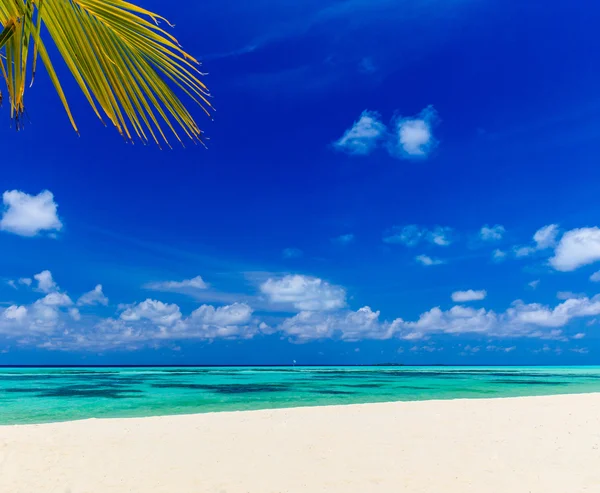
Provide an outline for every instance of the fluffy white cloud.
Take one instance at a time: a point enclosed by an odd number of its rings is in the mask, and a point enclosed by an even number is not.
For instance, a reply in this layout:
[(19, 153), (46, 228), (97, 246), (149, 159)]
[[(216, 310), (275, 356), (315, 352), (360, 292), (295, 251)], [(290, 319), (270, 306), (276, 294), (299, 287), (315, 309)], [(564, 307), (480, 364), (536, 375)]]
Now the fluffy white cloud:
[(73, 303), (69, 296), (64, 293), (53, 292), (48, 294), (35, 303), (40, 303), (47, 306), (51, 306), (62, 307), (71, 306)]
[[(266, 324), (252, 318), (252, 308), (244, 303), (234, 303), (230, 305), (216, 307), (208, 305), (202, 305), (187, 317), (183, 315), (179, 306), (151, 299), (129, 305), (120, 305), (118, 318), (103, 318), (92, 312), (83, 317), (78, 308), (67, 294), (59, 291), (48, 270), (35, 277), (42, 288), (43, 296), (28, 306), (12, 305), (4, 309), (0, 308), (0, 335), (15, 340), (17, 344), (55, 350), (82, 350), (137, 349), (144, 346), (154, 346), (181, 339), (249, 338), (261, 332), (272, 333), (273, 329)], [(104, 303), (105, 299), (100, 285), (93, 290), (80, 297), (77, 306), (87, 308)]]
[(482, 300), (486, 298), (487, 294), (486, 290), (474, 290), (470, 289), (465, 291), (457, 291), (452, 293), (451, 297), (454, 302), (462, 302), (475, 301)]
[(356, 155), (366, 155), (372, 152), (386, 136), (387, 130), (386, 126), (381, 121), (380, 116), (377, 112), (365, 110), (351, 128), (345, 132), (343, 136), (333, 144), (335, 148), (346, 153)]
[(203, 305), (192, 313), (188, 319), (184, 321), (188, 333), (193, 337), (198, 337), (206, 339), (225, 338), (251, 338), (257, 333), (262, 330), (267, 331), (269, 327), (265, 324), (252, 323), (251, 315), (253, 311), (250, 306), (244, 303), (235, 303), (233, 304), (216, 308), (210, 305)]
[(481, 240), (486, 241), (496, 241), (501, 240), (504, 235), (506, 231), (502, 225), (498, 225), (490, 226), (486, 224), (481, 229), (479, 233)]
[(303, 311), (292, 317), (285, 320), (276, 328), (290, 337), (295, 342), (306, 342), (312, 340), (331, 338), (338, 338), (343, 340), (354, 341), (362, 339), (388, 339), (392, 337), (396, 327), (393, 323), (379, 322), (380, 311), (375, 312), (367, 306), (355, 311), (344, 311), (331, 314), (322, 312)]
[(182, 314), (178, 305), (165, 303), (156, 300), (146, 299), (145, 301), (131, 305), (122, 312), (120, 318), (127, 322), (136, 322), (142, 320), (148, 320), (159, 326), (173, 326), (182, 320)]
[(379, 113), (365, 110), (350, 129), (346, 131), (342, 137), (333, 143), (335, 149), (354, 155), (368, 155), (380, 145), (385, 142), (385, 146), (392, 157), (403, 159), (426, 158), (439, 142), (433, 137), (433, 127), (438, 123), (439, 119), (435, 110), (432, 106), (428, 106), (417, 115), (413, 117), (396, 117), (392, 123), (390, 131), (382, 122)]
[(556, 245), (556, 242), (559, 231), (558, 225), (554, 224), (550, 224), (541, 228), (534, 234), (533, 239), (536, 244), (536, 248), (539, 250), (550, 248)]
[(425, 266), (429, 266), (440, 265), (446, 263), (442, 260), (437, 258), (433, 258), (427, 255), (423, 254), (415, 256), (415, 259), (417, 262)]
[(77, 304), (80, 305), (102, 305), (106, 306), (109, 302), (108, 298), (104, 295), (102, 285), (98, 283), (94, 289), (84, 294), (78, 299)]
[(43, 339), (55, 334), (63, 334), (68, 320), (68, 310), (73, 304), (71, 299), (66, 294), (53, 292), (37, 300), (30, 305), (26, 306), (11, 305), (3, 311), (0, 309), (0, 334), (10, 337), (16, 338), (21, 345), (34, 345)]
[(437, 226), (431, 230), (427, 228), (416, 225), (407, 225), (402, 227), (398, 226), (391, 227), (384, 235), (383, 242), (390, 244), (403, 244), (410, 247), (416, 246), (424, 240), (432, 244), (440, 246), (447, 246), (451, 244), (454, 233), (453, 228)]
[(21, 191), (15, 190), (3, 192), (4, 211), (0, 223), (0, 229), (12, 233), (23, 236), (32, 237), (43, 231), (59, 231), (62, 227), (62, 223), (57, 215), (57, 204), (55, 203), (53, 194), (47, 190), (43, 191), (37, 195), (30, 195)]
[[(563, 301), (555, 306), (515, 301), (504, 313), (458, 305), (446, 310), (434, 307), (412, 320), (388, 320), (380, 318), (380, 313), (367, 306), (354, 311), (345, 308), (345, 290), (320, 279), (303, 276), (287, 276), (265, 281), (260, 287), (264, 295), (274, 303), (282, 303), (284, 309), (295, 308), (300, 313), (275, 320), (270, 326), (253, 315), (253, 308), (247, 303), (234, 303), (223, 306), (202, 305), (186, 316), (178, 305), (151, 299), (119, 307), (116, 318), (101, 318), (88, 303), (75, 305), (67, 294), (59, 291), (53, 282), (49, 283), (53, 287), (36, 301), (26, 306), (12, 305), (0, 310), (0, 335), (19, 344), (57, 350), (84, 350), (135, 349), (143, 347), (174, 344), (179, 340), (247, 339), (260, 334), (279, 334), (297, 342), (328, 338), (349, 341), (365, 339), (399, 339), (409, 341), (427, 340), (437, 335), (469, 335), (484, 339), (488, 345), (491, 339), (535, 338), (560, 341), (576, 340), (584, 337), (582, 331), (571, 335), (564, 329), (575, 319), (587, 319), (588, 324), (594, 324), (600, 314), (600, 295), (592, 297), (570, 293), (561, 293)], [(453, 301), (459, 302), (485, 298), (485, 291), (468, 290), (453, 293)], [(91, 291), (97, 299), (102, 289)], [(90, 310), (82, 315), (78, 309)], [(52, 280), (47, 274), (41, 279)]]
[(536, 303), (526, 304), (520, 301), (514, 302), (511, 307), (504, 312), (499, 314), (493, 311), (482, 308), (476, 309), (469, 307), (455, 306), (445, 312), (436, 307), (422, 314), (416, 322), (405, 322), (397, 324), (396, 336), (403, 338), (417, 339), (439, 334), (478, 334), (486, 337), (503, 338), (518, 338), (522, 337), (561, 340), (568, 340), (562, 330), (569, 322), (576, 318), (592, 317), (600, 314), (600, 295), (590, 299), (586, 298), (568, 299), (553, 308)]
[(78, 308), (74, 307), (73, 307), (69, 309), (68, 312), (72, 319), (76, 321), (80, 321), (81, 319), (81, 315)]
[(252, 310), (250, 306), (244, 303), (236, 303), (216, 308), (210, 305), (204, 305), (192, 312), (191, 317), (192, 320), (200, 322), (201, 324), (225, 326), (245, 324), (249, 322), (252, 314)]
[(452, 242), (451, 238), (453, 233), (452, 228), (446, 227), (437, 227), (428, 232), (427, 239), (432, 243), (439, 246), (449, 246)]
[(28, 278), (21, 278), (18, 280), (19, 284), (21, 284), (27, 286), (31, 286), (32, 282), (32, 279)]
[(19, 322), (24, 320), (27, 315), (27, 307), (21, 306), (11, 305), (2, 312), (2, 317), (4, 320), (15, 321)]
[(570, 321), (575, 318), (594, 316), (600, 314), (600, 296), (596, 296), (590, 299), (586, 297), (567, 299), (555, 307), (551, 308), (547, 306), (535, 303), (531, 304), (524, 304), (521, 302), (515, 302), (511, 308), (507, 311), (507, 315), (511, 322), (520, 322), (532, 324), (542, 327), (561, 327), (566, 325)]
[(333, 285), (319, 278), (300, 275), (287, 275), (282, 278), (270, 278), (260, 285), (260, 290), (268, 299), (271, 304), (287, 304), (298, 310), (305, 311), (312, 311), (333, 310), (341, 308), (345, 306), (346, 293), (345, 289), (340, 286)]
[(597, 262), (600, 258), (600, 228), (596, 227), (589, 227), (570, 230), (565, 233), (556, 247), (554, 252), (554, 256), (550, 258), (549, 262), (551, 266), (560, 271), (572, 271), (582, 266)]
[(49, 270), (45, 270), (33, 276), (37, 283), (37, 290), (41, 292), (48, 293), (54, 291), (58, 289), (58, 287), (53, 279), (51, 272)]
[(428, 156), (437, 145), (437, 141), (433, 135), (433, 127), (438, 123), (438, 117), (436, 111), (432, 106), (428, 106), (414, 117), (397, 117), (393, 124), (392, 138), (389, 143), (389, 149), (391, 154), (398, 157), (409, 158), (424, 158)]
[(600, 282), (600, 271), (597, 271), (590, 276), (590, 281), (595, 282)]
[(442, 311), (438, 306), (422, 314), (416, 322), (408, 322), (404, 324), (404, 329), (407, 331), (404, 336), (416, 339), (415, 335), (424, 336), (434, 333), (459, 334), (468, 333), (475, 333), (486, 334), (492, 331), (497, 323), (497, 317), (494, 312), (483, 309), (476, 309), (468, 307), (459, 306), (455, 306), (447, 311)]
[(516, 257), (524, 257), (543, 250), (546, 250), (555, 246), (559, 230), (558, 225), (554, 224), (551, 224), (538, 229), (533, 236), (534, 245), (526, 246), (516, 246), (513, 250)]
[(147, 289), (159, 291), (173, 291), (189, 289), (206, 289), (210, 286), (203, 280), (204, 279), (200, 276), (193, 277), (195, 278), (179, 281), (171, 281), (155, 282), (149, 283), (144, 286)]
[(539, 286), (540, 280), (538, 279), (536, 280), (534, 280), (528, 283), (528, 285), (530, 288), (535, 290)]

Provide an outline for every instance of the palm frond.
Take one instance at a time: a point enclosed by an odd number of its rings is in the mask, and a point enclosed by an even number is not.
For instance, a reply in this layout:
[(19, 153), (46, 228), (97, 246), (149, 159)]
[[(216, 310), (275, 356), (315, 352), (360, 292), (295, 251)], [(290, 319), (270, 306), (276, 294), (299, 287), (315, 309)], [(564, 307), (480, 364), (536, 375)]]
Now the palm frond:
[(169, 23), (161, 17), (124, 0), (0, 0), (0, 23), (3, 28), (0, 34), (0, 69), (6, 84), (11, 107), (11, 116), (19, 128), (25, 108), (24, 97), (28, 73), (32, 83), (37, 69), (38, 56), (48, 73), (73, 126), (77, 130), (76, 124), (45, 44), (46, 35), (51, 39), (93, 110), (102, 121), (105, 116), (127, 140), (132, 141), (137, 137), (144, 142), (152, 140), (169, 144), (168, 133), (181, 142), (180, 134), (184, 134), (194, 141), (202, 141), (202, 133), (191, 114), (171, 87), (180, 89), (207, 113), (211, 108), (209, 91), (201, 81), (197, 61), (182, 49), (173, 36), (160, 27), (160, 23)]

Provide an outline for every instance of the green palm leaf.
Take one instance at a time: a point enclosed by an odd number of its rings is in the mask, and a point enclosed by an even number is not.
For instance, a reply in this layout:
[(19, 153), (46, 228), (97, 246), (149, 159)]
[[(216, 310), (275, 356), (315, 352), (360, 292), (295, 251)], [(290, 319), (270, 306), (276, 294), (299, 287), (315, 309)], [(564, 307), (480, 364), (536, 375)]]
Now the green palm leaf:
[(144, 142), (152, 141), (169, 143), (168, 135), (173, 136), (181, 142), (180, 134), (184, 134), (194, 141), (202, 142), (202, 133), (191, 114), (171, 88), (176, 86), (209, 114), (210, 105), (208, 88), (199, 80), (198, 62), (183, 50), (174, 37), (159, 26), (161, 22), (168, 24), (162, 17), (123, 0), (0, 0), (0, 67), (10, 101), (11, 117), (20, 129), (24, 112), (24, 97), (27, 75), (33, 81), (37, 67), (38, 56), (48, 73), (75, 130), (77, 127), (47, 50), (45, 42), (46, 35), (52, 40), (93, 110), (102, 121), (109, 120), (127, 140), (132, 141), (137, 137)]

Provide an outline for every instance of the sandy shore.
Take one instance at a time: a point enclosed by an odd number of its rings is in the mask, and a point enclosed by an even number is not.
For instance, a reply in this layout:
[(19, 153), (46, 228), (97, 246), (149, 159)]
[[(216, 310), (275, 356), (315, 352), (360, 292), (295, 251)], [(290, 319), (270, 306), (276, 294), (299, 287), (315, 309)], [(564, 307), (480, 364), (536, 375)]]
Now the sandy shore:
[(600, 394), (505, 399), (438, 401), (360, 405), (133, 419), (93, 420), (53, 424), (0, 427), (0, 491), (10, 493), (278, 493), (290, 492), (391, 493), (572, 493), (600, 491)]

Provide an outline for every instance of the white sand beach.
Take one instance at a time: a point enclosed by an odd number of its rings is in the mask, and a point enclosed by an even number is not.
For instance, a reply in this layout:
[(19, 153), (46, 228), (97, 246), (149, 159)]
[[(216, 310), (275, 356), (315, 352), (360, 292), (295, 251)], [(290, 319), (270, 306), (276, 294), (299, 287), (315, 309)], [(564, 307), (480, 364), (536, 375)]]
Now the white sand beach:
[(131, 419), (90, 420), (51, 424), (0, 427), (0, 493), (289, 493), (312, 492), (367, 493), (371, 492), (400, 493), (592, 493), (600, 491), (600, 394), (524, 398), (413, 402), (323, 407)]

